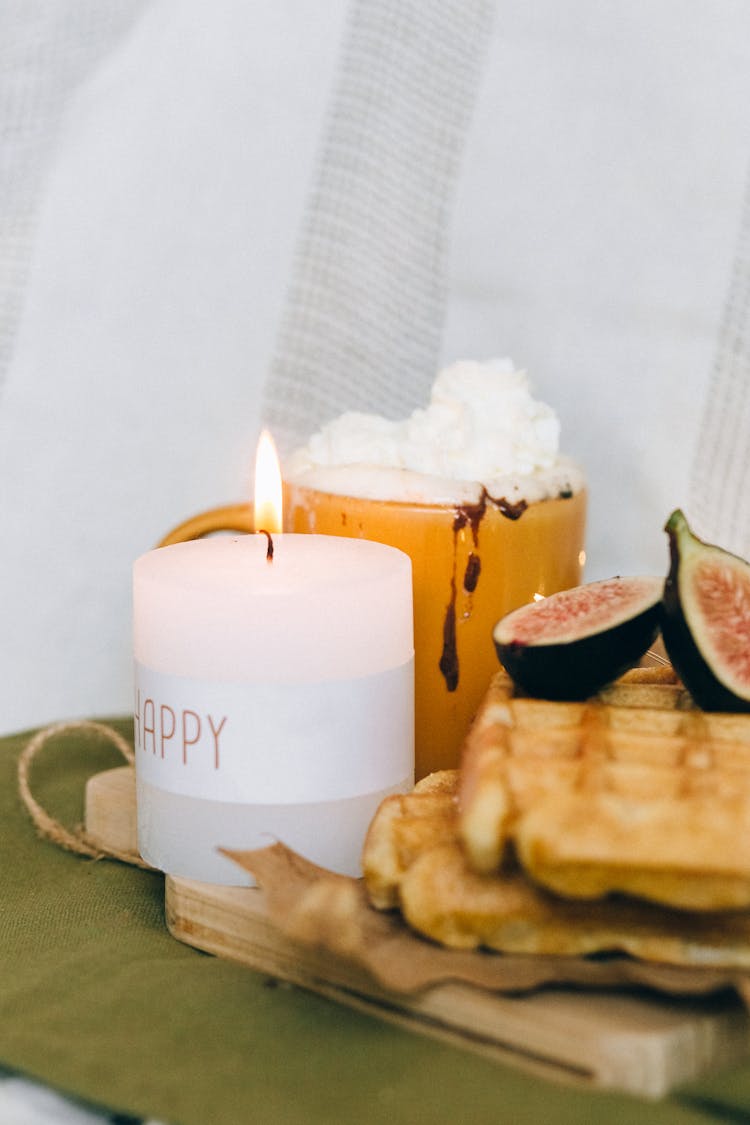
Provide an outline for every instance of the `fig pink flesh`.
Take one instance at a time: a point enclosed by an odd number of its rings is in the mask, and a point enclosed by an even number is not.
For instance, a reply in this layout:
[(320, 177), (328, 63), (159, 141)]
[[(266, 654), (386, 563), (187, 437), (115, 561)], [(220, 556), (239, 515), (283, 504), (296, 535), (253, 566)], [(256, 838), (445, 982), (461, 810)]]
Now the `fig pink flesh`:
[(521, 644), (562, 642), (580, 635), (582, 629), (589, 633), (609, 628), (656, 602), (661, 595), (662, 582), (654, 577), (604, 580), (555, 594), (541, 601), (521, 608), (510, 615), (500, 628), (501, 643), (516, 643)]
[(714, 560), (699, 563), (695, 572), (695, 598), (698, 609), (704, 621), (711, 649), (720, 654), (724, 665), (745, 684), (750, 680), (750, 590), (746, 575), (730, 564), (722, 567), (717, 566)]

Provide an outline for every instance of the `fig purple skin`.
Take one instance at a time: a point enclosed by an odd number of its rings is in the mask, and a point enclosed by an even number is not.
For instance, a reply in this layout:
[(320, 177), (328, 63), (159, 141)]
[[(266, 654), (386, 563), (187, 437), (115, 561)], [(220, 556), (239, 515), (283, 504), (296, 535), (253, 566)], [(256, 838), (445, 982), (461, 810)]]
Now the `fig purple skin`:
[(664, 526), (669, 537), (671, 565), (665, 585), (662, 630), (665, 647), (675, 669), (697, 704), (706, 711), (750, 712), (750, 566), (747, 561), (699, 538), (692, 532), (683, 513), (678, 508)]
[(492, 633), (498, 657), (516, 683), (530, 695), (554, 700), (580, 700), (588, 698), (636, 663), (654, 642), (660, 628), (663, 581), (660, 577), (613, 578), (563, 591), (514, 611), (499, 621)]

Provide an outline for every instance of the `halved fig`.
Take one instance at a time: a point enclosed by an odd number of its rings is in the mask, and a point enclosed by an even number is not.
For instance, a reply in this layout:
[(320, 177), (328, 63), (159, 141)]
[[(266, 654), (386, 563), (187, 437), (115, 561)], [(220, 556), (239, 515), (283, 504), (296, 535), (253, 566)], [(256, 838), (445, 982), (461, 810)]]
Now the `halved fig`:
[(664, 591), (664, 619), (662, 625), (664, 643), (673, 665), (698, 705), (705, 710), (750, 711), (750, 563), (715, 545), (708, 544), (693, 534), (682, 511), (678, 509), (672, 513), (665, 526), (670, 545), (671, 564)]
[(516, 609), (499, 621), (494, 630), (493, 637), (498, 657), (513, 679), (530, 695), (559, 700), (579, 700), (587, 698), (635, 664), (655, 640), (659, 630), (663, 584), (662, 578), (640, 576), (606, 579), (563, 591)]

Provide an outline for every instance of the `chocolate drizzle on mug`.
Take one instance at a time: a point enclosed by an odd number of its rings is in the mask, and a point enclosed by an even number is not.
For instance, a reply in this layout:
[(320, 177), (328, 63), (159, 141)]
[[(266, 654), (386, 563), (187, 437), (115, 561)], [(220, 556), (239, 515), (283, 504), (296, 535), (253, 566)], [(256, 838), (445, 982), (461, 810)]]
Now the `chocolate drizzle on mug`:
[(524, 513), (528, 506), (527, 502), (524, 498), (513, 504), (504, 497), (499, 498), (491, 498), (492, 502), (505, 517), (512, 520), (517, 520)]
[(457, 508), (453, 524), (453, 564), (449, 599), (443, 624), (443, 644), (439, 667), (449, 692), (456, 691), (460, 673), (457, 649), (456, 621), (458, 535), (468, 524), (471, 528), (474, 549), (469, 555), (463, 579), (463, 590), (468, 593), (473, 593), (477, 586), (481, 569), (481, 561), (478, 553), (479, 537), (479, 526), (486, 510), (488, 496), (484, 488), (478, 504), (466, 505)]
[(439, 667), (449, 692), (457, 690), (460, 670), (457, 649), (457, 628), (456, 619), (458, 534), (468, 525), (471, 529), (474, 550), (469, 553), (463, 578), (463, 591), (470, 596), (475, 592), (481, 573), (481, 560), (479, 552), (479, 527), (489, 502), (498, 509), (503, 516), (514, 521), (520, 518), (529, 506), (524, 498), (514, 503), (504, 497), (494, 498), (483, 488), (480, 500), (475, 504), (464, 505), (457, 508), (453, 524), (453, 567), (451, 579), (450, 596), (445, 615), (443, 629), (443, 644)]
[(439, 668), (445, 680), (447, 691), (452, 692), (457, 689), (459, 678), (459, 669), (456, 639), (456, 587), (455, 556), (454, 552), (454, 568), (451, 581), (451, 593), (445, 616), (443, 630), (443, 646), (439, 664)]
[(465, 592), (471, 594), (476, 588), (479, 578), (481, 570), (481, 560), (479, 555), (471, 552), (468, 559), (464, 575), (463, 586)]

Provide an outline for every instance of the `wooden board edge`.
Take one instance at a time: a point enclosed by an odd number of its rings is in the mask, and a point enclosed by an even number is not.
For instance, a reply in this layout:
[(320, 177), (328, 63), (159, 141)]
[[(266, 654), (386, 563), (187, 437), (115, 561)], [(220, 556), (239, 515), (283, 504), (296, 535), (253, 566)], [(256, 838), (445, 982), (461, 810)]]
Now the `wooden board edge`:
[[(210, 953), (238, 961), (259, 972), (283, 980), (411, 1030), (547, 1078), (590, 1089), (617, 1089), (651, 1099), (662, 1097), (676, 1085), (714, 1069), (721, 1046), (721, 1063), (728, 1065), (747, 1055), (750, 1021), (739, 1005), (710, 1014), (703, 1005), (670, 1030), (658, 1030), (644, 1022), (644, 1038), (614, 1030), (599, 1049), (583, 1049), (578, 1038), (544, 1026), (545, 1012), (539, 1008), (556, 1006), (556, 1024), (581, 1022), (580, 995), (552, 989), (523, 998), (494, 995), (457, 982), (446, 982), (413, 997), (384, 990), (364, 970), (328, 953), (295, 942), (279, 932), (264, 915), (262, 893), (256, 889), (213, 887), (169, 877), (166, 888), (167, 926), (175, 938)], [(670, 1008), (670, 1000), (642, 1001), (645, 1012)], [(495, 1030), (491, 1034), (487, 1025), (488, 1007)], [(638, 1006), (639, 1002), (628, 996), (623, 1002)], [(608, 1001), (617, 996), (607, 991)]]

